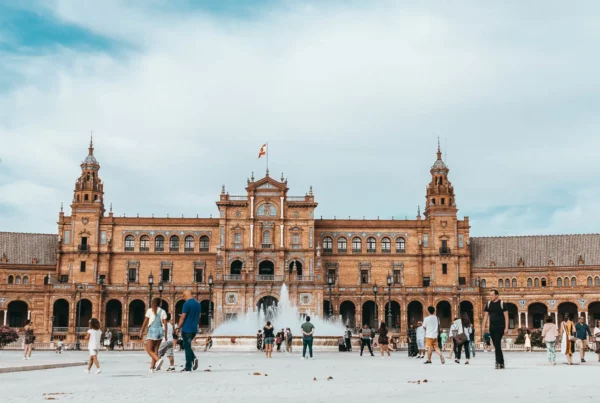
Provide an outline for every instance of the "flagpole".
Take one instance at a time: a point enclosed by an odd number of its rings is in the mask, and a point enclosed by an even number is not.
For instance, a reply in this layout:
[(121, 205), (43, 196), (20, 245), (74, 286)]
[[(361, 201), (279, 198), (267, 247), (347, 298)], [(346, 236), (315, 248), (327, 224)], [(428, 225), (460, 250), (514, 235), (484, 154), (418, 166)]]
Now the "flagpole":
[(267, 144), (266, 151), (266, 170), (267, 176), (269, 171), (268, 165), (269, 159), (269, 148), (268, 141), (265, 143)]

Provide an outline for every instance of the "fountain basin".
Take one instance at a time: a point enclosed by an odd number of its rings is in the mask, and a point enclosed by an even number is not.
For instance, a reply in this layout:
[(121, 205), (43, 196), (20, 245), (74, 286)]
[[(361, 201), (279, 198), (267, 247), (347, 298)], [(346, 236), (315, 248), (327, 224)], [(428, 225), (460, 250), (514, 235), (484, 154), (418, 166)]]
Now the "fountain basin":
[[(213, 343), (212, 350), (219, 351), (252, 352), (256, 352), (257, 339), (256, 336), (226, 336), (212, 336)], [(335, 336), (315, 336), (313, 339), (313, 351), (338, 351), (340, 338)], [(292, 345), (295, 352), (301, 351), (302, 347), (302, 337), (294, 337)], [(285, 352), (285, 342), (281, 346), (281, 350)], [(356, 346), (356, 339), (353, 339), (353, 346)], [(275, 343), (273, 346), (274, 351), (277, 349)], [(199, 350), (204, 348), (196, 347)]]

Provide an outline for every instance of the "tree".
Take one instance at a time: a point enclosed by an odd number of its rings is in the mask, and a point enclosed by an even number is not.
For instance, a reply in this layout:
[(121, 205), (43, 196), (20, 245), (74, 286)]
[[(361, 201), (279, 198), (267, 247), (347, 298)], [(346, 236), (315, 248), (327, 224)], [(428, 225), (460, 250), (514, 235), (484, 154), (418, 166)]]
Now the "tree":
[(0, 326), (0, 348), (2, 348), (6, 345), (11, 343), (17, 341), (19, 337), (16, 331), (13, 329), (7, 326)]

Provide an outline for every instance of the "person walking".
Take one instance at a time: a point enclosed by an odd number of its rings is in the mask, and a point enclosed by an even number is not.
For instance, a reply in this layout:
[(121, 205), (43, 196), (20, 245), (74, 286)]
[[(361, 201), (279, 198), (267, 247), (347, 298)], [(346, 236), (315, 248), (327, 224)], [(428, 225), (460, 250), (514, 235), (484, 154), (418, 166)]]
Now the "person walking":
[(434, 349), (436, 353), (440, 358), (442, 364), (445, 364), (445, 360), (442, 353), (439, 348), (437, 341), (439, 329), (439, 318), (435, 314), (435, 309), (432, 305), (427, 308), (429, 315), (423, 320), (423, 327), (425, 331), (425, 347), (427, 350), (427, 358), (424, 364), (431, 364), (431, 357)]
[(158, 352), (162, 339), (167, 340), (167, 329), (166, 312), (160, 307), (161, 301), (160, 297), (152, 300), (151, 308), (147, 310), (141, 330), (142, 335), (147, 330), (147, 334), (145, 340), (145, 348), (147, 353), (151, 359), (151, 364), (149, 372), (153, 373), (157, 370), (160, 370), (163, 360), (159, 357)]
[(263, 349), (263, 337), (262, 330), (259, 329), (256, 336), (257, 337), (257, 341), (256, 346), (258, 351), (262, 351)]
[(312, 350), (313, 342), (313, 338), (315, 327), (310, 321), (310, 316), (306, 316), (306, 321), (302, 324), (301, 328), (303, 337), (303, 350), (302, 359), (305, 359), (307, 346), (309, 351), (310, 359), (313, 359), (313, 348)]
[(347, 325), (346, 328), (344, 335), (344, 338), (346, 350), (347, 352), (351, 352), (352, 350), (352, 346), (351, 341), (352, 337), (352, 333), (349, 325)]
[(121, 328), (118, 329), (117, 338), (117, 346), (120, 346), (122, 350), (124, 350), (123, 337), (123, 333)]
[(101, 348), (101, 343), (102, 333), (98, 319), (92, 318), (89, 322), (89, 328), (87, 332), (85, 340), (89, 341), (88, 342), (88, 349), (90, 357), (87, 368), (83, 371), (89, 375), (92, 365), (96, 365), (96, 375), (101, 373), (100, 365), (98, 359), (98, 353)]
[(531, 339), (530, 332), (531, 331), (527, 330), (525, 336), (524, 346), (526, 352), (531, 352)]
[(492, 290), (490, 293), (490, 299), (486, 305), (483, 324), (483, 328), (486, 329), (489, 323), (489, 331), (492, 342), (494, 346), (496, 362), (494, 367), (497, 369), (505, 369), (505, 363), (501, 345), (503, 336), (508, 334), (508, 312), (503, 302), (499, 298), (499, 294), (497, 290)]
[(173, 326), (171, 322), (171, 314), (167, 313), (166, 319), (167, 323), (166, 340), (162, 340), (158, 352), (159, 357), (162, 358), (166, 356), (169, 360), (169, 366), (166, 372), (175, 372), (174, 357), (174, 353), (173, 349), (174, 345), (174, 340), (173, 335), (174, 331)]
[[(442, 330), (439, 339), (440, 337), (440, 348), (442, 352), (444, 352), (446, 347), (447, 343), (449, 337), (445, 330)], [(453, 340), (453, 337), (456, 332), (454, 328), (454, 322), (453, 322), (450, 329), (450, 336)], [(453, 342), (453, 347), (449, 357), (447, 358), (451, 359), (454, 353), (455, 347)], [(456, 317), (455, 320), (456, 322)]]
[(284, 333), (285, 333), (284, 329), (281, 329), (276, 335), (276, 340), (277, 352), (281, 352), (281, 346), (284, 340)]
[(381, 322), (379, 329), (379, 333), (378, 342), (382, 358), (385, 358), (384, 352), (387, 352), (389, 358), (391, 355), (388, 347), (389, 341), (388, 334), (388, 330), (387, 326), (385, 322)]
[(596, 326), (594, 330), (595, 342), (595, 347), (596, 347), (595, 351), (598, 356), (598, 362), (600, 362), (600, 321), (597, 321)]
[(469, 343), (471, 350), (472, 357), (475, 358), (476, 353), (475, 344), (475, 329), (473, 324), (471, 322), (471, 325), (469, 335)]
[(453, 325), (457, 328), (457, 334), (453, 338), (454, 343), (455, 347), (455, 353), (456, 357), (455, 362), (460, 365), (461, 356), (461, 352), (464, 347), (466, 361), (464, 365), (469, 365), (470, 355), (470, 337), (471, 324), (468, 316), (466, 312), (462, 312), (460, 318), (455, 321)]
[(489, 331), (486, 331), (484, 334), (484, 351), (487, 352), (491, 351), (491, 337)]
[(26, 360), (32, 359), (31, 358), (33, 344), (35, 340), (34, 329), (33, 323), (29, 320), (26, 320), (24, 328), (24, 355), (23, 359)]
[(421, 321), (418, 321), (417, 325), (416, 334), (417, 345), (418, 349), (418, 353), (417, 358), (421, 359), (426, 357), (425, 356), (425, 329), (424, 329)]
[(108, 327), (104, 335), (104, 340), (103, 344), (106, 349), (106, 350), (110, 350), (110, 346), (112, 338), (112, 333), (110, 329)]
[(272, 358), (272, 353), (274, 338), (274, 328), (271, 323), (270, 321), (267, 321), (265, 326), (263, 327), (264, 339), (264, 349), (266, 357), (267, 358)]
[(556, 342), (558, 335), (558, 331), (557, 327), (554, 323), (552, 315), (550, 315), (546, 320), (542, 332), (542, 336), (546, 345), (548, 362), (553, 365), (556, 365)]
[(286, 352), (291, 353), (292, 353), (293, 345), (293, 335), (290, 328), (288, 328), (286, 329), (285, 338), (286, 348)]
[(208, 335), (206, 341), (204, 345), (204, 349), (203, 351), (205, 352), (212, 348), (212, 345), (213, 343), (211, 335)]
[(568, 313), (564, 315), (564, 319), (561, 325), (560, 334), (561, 332), (561, 353), (565, 355), (567, 359), (568, 365), (572, 365), (572, 356), (575, 348), (574, 344), (575, 338), (575, 327), (574, 323), (570, 320), (570, 316)]
[(371, 329), (366, 325), (368, 324), (364, 324), (363, 328), (360, 333), (361, 337), (361, 345), (360, 356), (362, 356), (363, 355), (364, 347), (367, 346), (372, 357), (373, 356), (374, 356), (371, 345)]
[(192, 349), (192, 343), (198, 331), (199, 318), (201, 311), (200, 303), (194, 298), (192, 298), (191, 290), (185, 290), (183, 294), (183, 298), (185, 302), (183, 306), (178, 325), (185, 353), (186, 363), (182, 372), (190, 372), (198, 368), (198, 361)]
[(576, 346), (578, 350), (579, 348), (580, 354), (580, 359), (581, 363), (585, 363), (585, 353), (588, 347), (588, 337), (591, 341), (592, 335), (591, 331), (589, 327), (585, 321), (584, 315), (580, 316), (577, 324), (575, 324), (576, 336)]
[(413, 324), (411, 324), (408, 330), (407, 338), (408, 346), (408, 354), (409, 358), (413, 358), (416, 357), (418, 358), (420, 352), (418, 347), (417, 338), (417, 333), (415, 329)]

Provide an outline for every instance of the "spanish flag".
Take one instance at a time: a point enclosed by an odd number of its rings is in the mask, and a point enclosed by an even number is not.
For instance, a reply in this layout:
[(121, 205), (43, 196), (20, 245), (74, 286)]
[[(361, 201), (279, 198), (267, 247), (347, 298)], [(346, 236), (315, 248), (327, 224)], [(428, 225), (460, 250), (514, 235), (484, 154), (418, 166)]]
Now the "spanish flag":
[(267, 152), (267, 144), (265, 143), (260, 149), (258, 156), (259, 160), (262, 156), (265, 156)]

